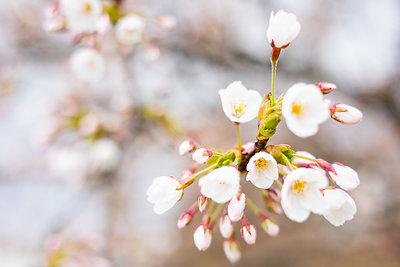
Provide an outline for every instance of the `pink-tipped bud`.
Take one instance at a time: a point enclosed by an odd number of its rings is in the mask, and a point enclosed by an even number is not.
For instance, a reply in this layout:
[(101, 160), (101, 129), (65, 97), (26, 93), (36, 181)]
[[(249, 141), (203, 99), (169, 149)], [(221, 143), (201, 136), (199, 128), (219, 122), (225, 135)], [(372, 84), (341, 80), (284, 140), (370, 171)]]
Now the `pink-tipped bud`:
[(256, 240), (256, 230), (254, 226), (249, 224), (245, 225), (244, 224), (240, 231), (241, 234), (246, 243), (250, 245), (255, 244)]
[(227, 238), (231, 237), (234, 231), (233, 223), (232, 222), (227, 214), (224, 215), (220, 217), (219, 227), (221, 235), (225, 238)]
[(209, 199), (203, 195), (200, 195), (198, 199), (198, 207), (200, 212), (206, 211), (205, 210), (207, 206), (209, 201)]
[(181, 155), (182, 156), (194, 151), (195, 149), (196, 148), (194, 143), (190, 140), (184, 140), (179, 146), (179, 155)]
[(273, 220), (269, 218), (266, 218), (262, 223), (262, 229), (268, 234), (275, 237), (276, 236), (279, 234), (280, 229), (278, 224)]
[(199, 225), (199, 226), (195, 228), (194, 233), (194, 240), (195, 246), (199, 249), (197, 250), (204, 251), (208, 249), (208, 248), (211, 244), (212, 238), (212, 234), (210, 230), (211, 229), (209, 229), (203, 225)]
[(232, 264), (233, 264), (239, 261), (241, 257), (240, 247), (238, 242), (236, 240), (232, 240), (228, 239), (230, 240), (225, 240), (223, 244), (224, 251), (227, 258), (230, 262)]
[(334, 181), (337, 185), (346, 190), (352, 190), (356, 188), (360, 183), (360, 181), (357, 172), (351, 168), (340, 163), (336, 162), (335, 163), (331, 165), (332, 169), (333, 170), (328, 172), (330, 176)]
[(243, 216), (244, 211), (246, 204), (246, 195), (243, 193), (242, 193), (237, 197), (232, 198), (228, 205), (228, 215), (230, 219), (234, 222), (236, 222), (240, 220)]
[(212, 156), (212, 152), (211, 151), (204, 148), (199, 148), (193, 153), (192, 158), (196, 163), (202, 164), (206, 163), (208, 159)]
[(255, 143), (253, 142), (249, 142), (244, 144), (243, 144), (241, 148), (240, 149), (242, 153), (242, 154), (247, 155), (253, 153), (255, 149)]
[(265, 194), (263, 194), (263, 197), (266, 207), (269, 211), (279, 215), (282, 215), (283, 213), (280, 202), (280, 196), (279, 192), (275, 191), (270, 191), (271, 188), (267, 190)]
[(363, 116), (363, 115), (360, 110), (354, 107), (345, 104), (339, 103), (337, 103), (330, 108), (331, 116), (332, 118), (341, 123), (348, 125), (352, 125), (356, 124), (360, 122)]
[(320, 88), (320, 89), (323, 94), (328, 94), (334, 91), (335, 89), (336, 91), (337, 86), (335, 84), (326, 82), (319, 82), (319, 83), (315, 85)]
[(193, 217), (193, 216), (185, 212), (183, 213), (182, 213), (178, 220), (177, 225), (178, 228), (181, 229), (187, 226), (191, 221)]

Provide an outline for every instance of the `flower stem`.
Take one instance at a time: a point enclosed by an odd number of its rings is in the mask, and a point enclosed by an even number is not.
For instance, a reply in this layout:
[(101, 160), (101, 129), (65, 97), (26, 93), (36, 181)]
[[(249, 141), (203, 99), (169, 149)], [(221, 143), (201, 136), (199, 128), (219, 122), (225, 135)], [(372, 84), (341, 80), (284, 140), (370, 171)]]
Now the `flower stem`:
[(272, 72), (271, 93), (271, 104), (274, 105), (275, 103), (275, 82), (276, 72), (277, 64), (277, 60), (271, 59), (272, 68)]
[(251, 201), (248, 197), (246, 202), (248, 206), (252, 209), (256, 216), (257, 214), (257, 217), (260, 213), (260, 210), (253, 201)]
[(293, 154), (294, 157), (296, 157), (311, 161), (319, 165), (317, 160), (313, 159), (303, 156), (297, 154)]
[(275, 180), (276, 184), (280, 187), (281, 190), (282, 188), (282, 184), (279, 180)]
[(212, 214), (211, 217), (211, 221), (214, 222), (222, 210), (224, 208), (225, 204), (219, 204), (215, 210)]
[(211, 204), (207, 213), (209, 217), (211, 215), (213, 208), (214, 210), (215, 202), (213, 201), (211, 201)]
[(235, 123), (237, 128), (238, 145), (239, 149), (239, 151), (242, 146), (242, 140), (240, 130), (240, 123)]
[(181, 190), (187, 187), (193, 183), (196, 179), (198, 177), (211, 170), (215, 169), (217, 166), (217, 164), (214, 164), (203, 170), (195, 174), (191, 177), (190, 178), (189, 176), (190, 180), (186, 180), (186, 179), (180, 182), (182, 186)]
[(296, 168), (291, 162), (284, 154), (283, 157), (283, 158), (285, 162), (287, 167), (291, 170), (297, 169)]

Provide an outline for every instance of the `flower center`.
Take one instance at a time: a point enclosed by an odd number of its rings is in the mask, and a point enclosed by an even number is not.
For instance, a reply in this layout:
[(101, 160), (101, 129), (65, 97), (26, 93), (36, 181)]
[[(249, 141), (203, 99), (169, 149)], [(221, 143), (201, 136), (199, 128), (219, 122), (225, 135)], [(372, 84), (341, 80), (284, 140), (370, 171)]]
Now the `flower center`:
[(292, 105), (292, 113), (294, 113), (297, 117), (301, 117), (305, 115), (306, 115), (305, 110), (306, 108), (303, 106), (295, 102), (293, 102)]
[(92, 7), (90, 3), (85, 3), (84, 6), (84, 12), (86, 13), (90, 13), (92, 11)]
[(259, 174), (261, 171), (265, 171), (266, 169), (270, 164), (268, 161), (263, 158), (259, 158), (259, 159), (255, 161), (255, 165), (258, 171)]
[(222, 185), (224, 185), (226, 182), (225, 181), (221, 182), (220, 180), (219, 184)]
[(296, 180), (292, 186), (291, 187), (292, 194), (295, 195), (300, 194), (302, 197), (304, 194), (304, 189), (306, 188), (307, 192), (309, 190), (309, 186), (308, 186), (306, 181), (300, 180)]
[(238, 101), (234, 103), (233, 108), (234, 112), (233, 115), (238, 118), (240, 118), (244, 113), (244, 109), (248, 106), (242, 101)]

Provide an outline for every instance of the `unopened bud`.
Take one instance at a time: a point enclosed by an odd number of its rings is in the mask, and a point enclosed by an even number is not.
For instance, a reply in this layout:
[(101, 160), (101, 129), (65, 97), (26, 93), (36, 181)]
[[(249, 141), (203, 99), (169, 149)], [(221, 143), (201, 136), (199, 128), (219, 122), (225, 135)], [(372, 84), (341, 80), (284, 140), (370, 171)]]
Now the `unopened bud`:
[(224, 215), (220, 217), (219, 227), (221, 235), (225, 238), (227, 238), (231, 237), (234, 231), (234, 228), (231, 220), (227, 214)]
[(212, 152), (211, 151), (204, 148), (199, 148), (193, 153), (192, 158), (193, 160), (200, 164), (206, 163), (208, 159), (212, 156)]
[(200, 225), (194, 229), (194, 242), (199, 251), (206, 251), (211, 244), (212, 238), (212, 234), (210, 230), (206, 227), (204, 225)]
[(336, 162), (335, 163), (331, 165), (332, 169), (333, 170), (328, 172), (330, 176), (334, 181), (337, 185), (346, 190), (352, 190), (356, 188), (360, 183), (360, 181), (357, 172), (351, 168), (340, 163)]
[(205, 210), (208, 204), (208, 201), (209, 199), (203, 195), (200, 195), (198, 199), (198, 207), (200, 212), (206, 211)]
[(337, 103), (330, 108), (331, 116), (334, 119), (339, 122), (347, 125), (351, 125), (356, 124), (360, 122), (363, 116), (363, 115), (360, 110), (354, 107), (345, 104)]
[(256, 240), (256, 230), (254, 226), (249, 224), (245, 225), (244, 224), (240, 231), (241, 234), (246, 243), (250, 245), (253, 244), (255, 244)]
[(246, 204), (246, 195), (242, 193), (239, 197), (236, 197), (232, 198), (228, 205), (228, 215), (231, 220), (235, 222), (240, 220), (243, 216), (244, 211)]
[(179, 147), (179, 154), (182, 156), (187, 154), (195, 150), (195, 146), (193, 142), (189, 140), (186, 140), (182, 142)]
[(262, 223), (262, 229), (268, 234), (272, 236), (277, 236), (279, 233), (280, 229), (278, 224), (273, 220), (269, 218), (266, 218)]
[(193, 216), (192, 216), (189, 214), (185, 212), (183, 213), (182, 213), (178, 220), (177, 225), (178, 228), (181, 229), (187, 226), (191, 221)]
[(319, 82), (319, 83), (315, 85), (320, 88), (320, 89), (323, 94), (328, 94), (334, 91), (335, 89), (336, 91), (337, 86), (335, 84), (326, 82)]
[(241, 257), (241, 254), (239, 244), (236, 240), (225, 240), (223, 244), (224, 251), (227, 258), (230, 262), (231, 263), (233, 264), (239, 261)]
[(255, 143), (253, 142), (249, 142), (247, 143), (242, 145), (242, 147), (240, 149), (242, 153), (242, 154), (247, 155), (253, 153), (255, 149)]

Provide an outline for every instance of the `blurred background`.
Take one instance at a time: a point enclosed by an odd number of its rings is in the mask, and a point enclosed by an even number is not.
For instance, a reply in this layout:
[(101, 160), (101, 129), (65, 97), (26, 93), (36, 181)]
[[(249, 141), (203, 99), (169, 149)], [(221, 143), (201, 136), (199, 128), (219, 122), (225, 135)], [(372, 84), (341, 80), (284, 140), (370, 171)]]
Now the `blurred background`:
[[(335, 0), (272, 1), (260, 0), (191, 0), (123, 1), (120, 8), (125, 11), (139, 11), (150, 16), (166, 14), (175, 16), (176, 28), (168, 31), (147, 24), (149, 43), (139, 45), (128, 55), (116, 48), (113, 31), (102, 37), (101, 51), (106, 63), (105, 77), (99, 82), (90, 84), (78, 81), (71, 72), (68, 61), (76, 46), (69, 45), (71, 37), (68, 33), (48, 33), (43, 30), (44, 10), (49, 1), (10, 0), (1, 2), (0, 17), (0, 252), (0, 267), (41, 267), (62, 257), (66, 250), (85, 255), (65, 266), (230, 266), (224, 254), (220, 234), (214, 230), (213, 243), (207, 252), (199, 252), (193, 244), (193, 228), (200, 222), (198, 217), (185, 229), (178, 231), (175, 220), (196, 200), (198, 188), (190, 188), (181, 202), (163, 216), (154, 214), (150, 203), (146, 201), (145, 191), (155, 177), (166, 175), (179, 176), (191, 163), (190, 157), (179, 157), (176, 147), (187, 136), (206, 147), (229, 149), (236, 140), (234, 125), (224, 116), (217, 91), (233, 81), (240, 80), (249, 88), (266, 94), (270, 86), (269, 46), (266, 37), (270, 11), (282, 9), (296, 14), (302, 26), (300, 35), (280, 56), (277, 78), (277, 91), (282, 94), (295, 82), (315, 83), (323, 81), (337, 83), (338, 89), (327, 97), (334, 102), (343, 102), (359, 108), (364, 114), (363, 122), (354, 126), (344, 126), (332, 120), (323, 124), (316, 136), (302, 140), (289, 132), (284, 122), (279, 126), (278, 133), (270, 140), (270, 144), (289, 143), (297, 150), (305, 150), (330, 162), (338, 161), (350, 166), (359, 172), (361, 184), (351, 195), (357, 204), (358, 211), (354, 219), (338, 229), (330, 224), (322, 217), (313, 215), (304, 223), (298, 224), (282, 216), (277, 219), (281, 228), (280, 236), (273, 238), (264, 233), (258, 225), (257, 245), (247, 246), (241, 239), (242, 259), (235, 266), (400, 266), (400, 181), (398, 152), (400, 148), (400, 2), (396, 0), (363, 1)], [(244, 141), (253, 141), (256, 131), (257, 121), (242, 126)], [(243, 182), (246, 192), (261, 206), (261, 196)]]

